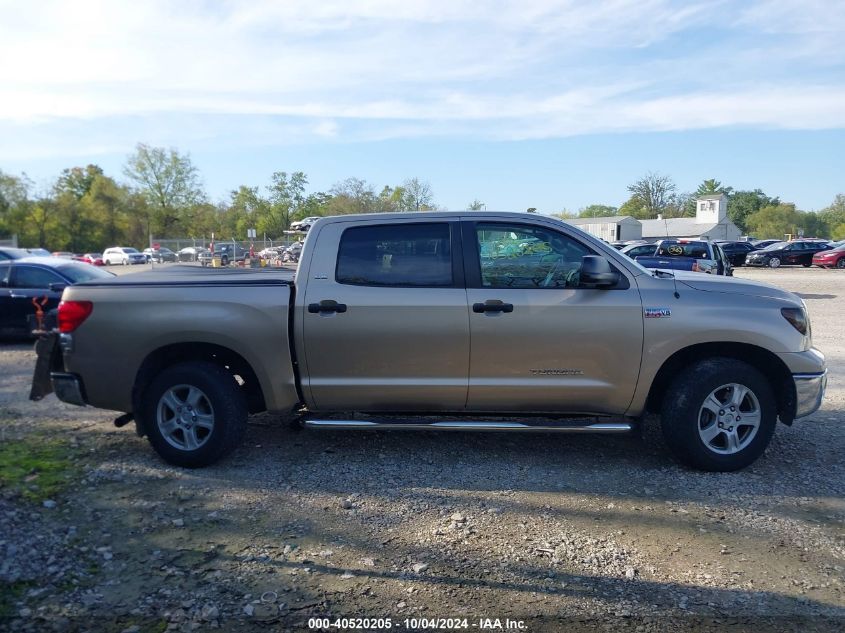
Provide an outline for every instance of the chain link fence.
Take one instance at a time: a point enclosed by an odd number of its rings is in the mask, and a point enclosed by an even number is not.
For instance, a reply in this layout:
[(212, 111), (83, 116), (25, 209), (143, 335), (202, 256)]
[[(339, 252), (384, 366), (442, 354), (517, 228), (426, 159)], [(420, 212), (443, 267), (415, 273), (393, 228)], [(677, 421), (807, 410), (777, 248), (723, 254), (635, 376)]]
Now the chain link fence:
[[(253, 246), (256, 257), (270, 249), (279, 249), (279, 252), (296, 242), (301, 242), (304, 238), (304, 234), (300, 232), (291, 232), (280, 239), (272, 239), (263, 237), (252, 240), (248, 239), (240, 239), (215, 235), (214, 244), (215, 250), (219, 250), (223, 246), (228, 245), (233, 246), (232, 252), (244, 251), (248, 253)], [(169, 249), (176, 254), (176, 261), (187, 262), (199, 261), (201, 252), (210, 250), (211, 244), (211, 236), (197, 238), (193, 237), (181, 238), (150, 238), (150, 247), (157, 249)]]

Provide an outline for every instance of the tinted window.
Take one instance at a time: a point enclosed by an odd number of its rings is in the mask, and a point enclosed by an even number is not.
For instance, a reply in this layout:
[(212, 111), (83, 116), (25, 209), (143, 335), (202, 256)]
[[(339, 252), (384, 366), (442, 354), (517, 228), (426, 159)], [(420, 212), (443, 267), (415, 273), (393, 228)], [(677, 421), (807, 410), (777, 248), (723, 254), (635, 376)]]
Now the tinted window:
[(365, 226), (346, 229), (341, 237), (336, 274), (336, 280), (340, 283), (381, 286), (450, 286), (453, 282), (449, 223), (442, 222), (426, 224), (400, 224)]
[(523, 225), (477, 224), (476, 231), (480, 261), (482, 287), (494, 288), (565, 288), (578, 287), (580, 282), (579, 276), (582, 257), (593, 253), (585, 246), (569, 237), (546, 228)]
[(0, 265), (0, 286), (7, 286), (9, 280), (10, 266), (6, 265)]
[(59, 275), (48, 269), (39, 267), (20, 265), (15, 268), (15, 273), (13, 283), (13, 287), (22, 288), (48, 289), (50, 283), (67, 283)]

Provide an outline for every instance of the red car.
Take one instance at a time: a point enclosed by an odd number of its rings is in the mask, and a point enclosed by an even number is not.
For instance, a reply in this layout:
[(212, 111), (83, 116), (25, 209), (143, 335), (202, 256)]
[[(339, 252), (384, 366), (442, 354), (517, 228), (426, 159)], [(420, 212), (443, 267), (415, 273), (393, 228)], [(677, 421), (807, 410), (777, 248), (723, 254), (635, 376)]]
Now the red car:
[(79, 260), (96, 266), (103, 266), (104, 264), (102, 257), (102, 254), (96, 253), (85, 253)]
[(813, 257), (812, 264), (823, 268), (832, 268), (845, 269), (845, 244), (842, 244), (832, 249), (818, 252)]

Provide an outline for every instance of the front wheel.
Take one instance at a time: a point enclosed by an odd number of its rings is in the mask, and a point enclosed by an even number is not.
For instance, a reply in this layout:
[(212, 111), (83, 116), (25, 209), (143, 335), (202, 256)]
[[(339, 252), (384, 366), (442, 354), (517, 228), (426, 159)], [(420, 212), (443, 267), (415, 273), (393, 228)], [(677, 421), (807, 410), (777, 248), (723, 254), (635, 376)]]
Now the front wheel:
[(222, 266), (228, 266), (229, 262), (229, 260), (228, 256), (224, 255), (223, 255), (221, 259), (221, 262)]
[(205, 362), (186, 362), (166, 368), (151, 384), (145, 392), (143, 400), (142, 423), (152, 446), (165, 461), (178, 466), (193, 468), (210, 465), (229, 453), (237, 447), (245, 434), (248, 412), (246, 399), (234, 377), (225, 369), (216, 364)]
[(666, 442), (677, 459), (687, 465), (701, 470), (722, 472), (742, 469), (754, 462), (766, 449), (774, 432), (777, 416), (774, 394), (766, 378), (754, 367), (744, 362), (726, 358), (714, 358), (701, 361), (683, 370), (671, 384), (662, 402), (661, 425)]
[(806, 268), (810, 268), (812, 265), (812, 263), (805, 263), (801, 265)]
[(781, 265), (781, 261), (780, 258), (776, 257), (771, 257), (767, 265), (771, 268), (777, 268)]

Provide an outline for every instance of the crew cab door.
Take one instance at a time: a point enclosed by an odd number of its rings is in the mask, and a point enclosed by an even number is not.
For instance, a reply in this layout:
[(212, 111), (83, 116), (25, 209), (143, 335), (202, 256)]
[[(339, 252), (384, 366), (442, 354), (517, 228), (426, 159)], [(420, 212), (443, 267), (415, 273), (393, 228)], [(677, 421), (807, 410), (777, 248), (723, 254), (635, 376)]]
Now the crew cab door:
[(468, 302), (470, 307), (471, 351), (468, 409), (479, 411), (541, 411), (620, 414), (627, 410), (637, 384), (643, 344), (643, 309), (635, 280), (619, 268), (621, 283), (614, 289), (583, 288), (578, 278), (583, 255), (600, 254), (574, 236), (549, 225), (512, 222), (465, 221), (463, 227)]
[(305, 282), (305, 295), (300, 309), (304, 354), (302, 381), (306, 402), (320, 410), (462, 411), (466, 403), (469, 361), (469, 321), (460, 250), (460, 224), (455, 220), (379, 221), (375, 215), (373, 221), (331, 222), (319, 228), (319, 233), (308, 238), (317, 240), (310, 262), (304, 264), (309, 279), (297, 279), (297, 287)]

